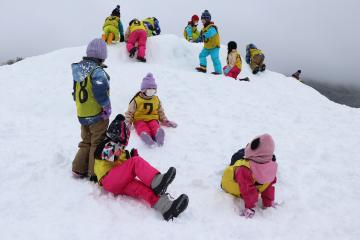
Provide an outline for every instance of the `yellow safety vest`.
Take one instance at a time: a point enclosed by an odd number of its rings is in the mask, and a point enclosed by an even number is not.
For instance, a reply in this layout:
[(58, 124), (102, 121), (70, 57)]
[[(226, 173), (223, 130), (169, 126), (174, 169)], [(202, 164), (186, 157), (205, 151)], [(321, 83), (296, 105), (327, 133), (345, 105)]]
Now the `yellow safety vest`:
[[(240, 197), (241, 193), (241, 190), (238, 183), (235, 181), (234, 177), (236, 168), (242, 166), (246, 167), (250, 169), (250, 164), (248, 160), (240, 159), (242, 160), (237, 160), (234, 165), (232, 165), (226, 168), (222, 177), (221, 184), (221, 188), (225, 191), (235, 196)], [(257, 189), (260, 193), (266, 190), (266, 189), (270, 184), (271, 183), (267, 183), (265, 184), (260, 184), (256, 186)], [(256, 181), (254, 178), (254, 183), (255, 185)]]
[(76, 103), (77, 113), (78, 117), (82, 118), (89, 117), (93, 117), (99, 115), (102, 111), (102, 107), (96, 100), (93, 93), (92, 86), (92, 80), (91, 76), (93, 72), (97, 69), (102, 67), (96, 67), (84, 80), (80, 82), (76, 82), (74, 86), (74, 99)]
[(134, 120), (136, 121), (140, 120), (147, 121), (155, 120), (159, 120), (159, 116), (158, 112), (160, 105), (160, 101), (158, 97), (154, 95), (151, 99), (147, 99), (143, 98), (138, 94), (134, 99), (136, 106), (136, 111), (134, 115)]
[(126, 158), (125, 149), (121, 154), (120, 159), (114, 162), (101, 159), (95, 159), (94, 170), (94, 172), (97, 177), (99, 184), (100, 184), (101, 179), (114, 167), (118, 165), (120, 165), (127, 160)]
[(131, 33), (137, 30), (145, 30), (146, 32), (146, 29), (143, 22), (138, 20), (134, 20), (134, 22), (133, 20), (130, 26), (130, 33)]
[(216, 29), (217, 33), (217, 34), (209, 39), (205, 40), (204, 43), (204, 48), (208, 49), (219, 48), (220, 48), (220, 38), (217, 27), (213, 24), (209, 24), (208, 26), (202, 29), (202, 33), (206, 33), (209, 29), (210, 27), (214, 27)]
[(237, 53), (237, 56), (235, 65), (236, 65), (241, 71), (242, 63), (241, 57), (239, 53)]
[[(192, 38), (193, 40), (197, 40), (199, 38), (200, 34), (200, 33), (197, 28), (197, 26), (193, 26), (192, 29)], [(185, 40), (186, 38), (189, 42), (189, 37), (187, 33), (186, 28), (184, 30), (184, 34)]]
[(105, 28), (107, 26), (113, 26), (117, 28), (118, 30), (119, 24), (119, 19), (120, 21), (119, 17), (115, 16), (111, 16), (107, 17), (104, 23), (103, 28)]
[(250, 57), (252, 58), (256, 55), (258, 55), (263, 54), (261, 50), (257, 49), (250, 49)]

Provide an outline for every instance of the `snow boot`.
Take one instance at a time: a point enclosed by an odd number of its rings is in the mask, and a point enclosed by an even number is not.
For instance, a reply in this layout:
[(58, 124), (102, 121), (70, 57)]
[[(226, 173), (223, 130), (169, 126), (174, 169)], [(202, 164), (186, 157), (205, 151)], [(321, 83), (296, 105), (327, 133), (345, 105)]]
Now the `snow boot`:
[(106, 43), (106, 35), (104, 34), (102, 34), (102, 38)]
[(155, 140), (159, 146), (163, 146), (164, 145), (164, 141), (165, 133), (163, 129), (161, 128), (160, 127), (157, 131), (155, 138)]
[(137, 47), (133, 47), (130, 51), (129, 53), (129, 57), (132, 58), (134, 57), (137, 50)]
[(155, 144), (154, 140), (152, 138), (148, 133), (144, 132), (143, 131), (140, 135), (140, 137), (145, 144), (149, 146), (154, 146)]
[(151, 187), (156, 195), (162, 195), (166, 192), (167, 188), (172, 182), (174, 179), (176, 175), (176, 170), (174, 167), (170, 167), (166, 173), (164, 174), (160, 174), (155, 175), (151, 183)]
[(239, 81), (249, 81), (251, 80), (247, 77), (239, 79)]
[(186, 194), (182, 194), (176, 199), (174, 201), (170, 200), (169, 196), (170, 195), (166, 194), (165, 195), (161, 195), (158, 201), (154, 206), (154, 209), (158, 210), (162, 215), (164, 219), (164, 220), (168, 221), (171, 219), (178, 217), (180, 213), (181, 213), (187, 208), (189, 200), (188, 196)]
[(72, 170), (72, 174), (74, 178), (82, 179), (87, 177), (87, 174), (82, 173)]
[(107, 43), (108, 45), (112, 44), (112, 43), (114, 39), (114, 33), (109, 33), (109, 35), (107, 39)]
[(96, 175), (92, 175), (89, 177), (89, 181), (96, 183), (98, 182), (97, 176)]
[(143, 62), (145, 63), (146, 61), (147, 60), (143, 57), (138, 56), (137, 59), (138, 61)]
[(212, 72), (211, 74), (216, 75), (220, 75), (221, 73), (216, 72)]
[(199, 66), (201, 67), (198, 67), (194, 68), (199, 72), (206, 73), (207, 71), (205, 67)]
[(266, 65), (264, 64), (260, 67), (260, 71), (263, 72), (266, 70)]
[(254, 75), (258, 73), (260, 69), (258, 66), (254, 68), (252, 72)]

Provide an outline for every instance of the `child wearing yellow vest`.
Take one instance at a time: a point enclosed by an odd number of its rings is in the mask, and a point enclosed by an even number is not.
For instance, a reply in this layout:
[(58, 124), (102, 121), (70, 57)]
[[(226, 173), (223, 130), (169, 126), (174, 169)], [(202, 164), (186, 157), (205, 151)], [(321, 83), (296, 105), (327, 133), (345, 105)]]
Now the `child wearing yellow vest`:
[(134, 124), (136, 131), (140, 137), (148, 146), (154, 146), (156, 142), (160, 146), (164, 145), (164, 141), (165, 133), (162, 127), (161, 129), (159, 122), (161, 122), (164, 126), (176, 128), (177, 124), (174, 122), (168, 120), (164, 112), (164, 109), (157, 95), (155, 95), (157, 91), (157, 85), (153, 76), (151, 73), (148, 73), (143, 80), (141, 86), (141, 91), (137, 93), (131, 101), (129, 105), (128, 110), (125, 114), (126, 118), (126, 121), (128, 125)]
[(130, 132), (125, 122), (125, 117), (119, 113), (112, 122), (106, 132), (106, 135), (98, 146), (95, 152), (95, 173), (97, 177), (99, 185), (107, 191), (117, 195), (126, 195), (134, 198), (143, 200), (148, 203), (151, 207), (160, 212), (165, 220), (175, 218), (186, 209), (189, 200), (187, 194), (181, 194), (175, 201), (171, 200), (166, 192), (167, 188), (175, 178), (176, 170), (174, 167), (170, 167), (166, 173), (162, 174), (145, 160), (139, 156), (136, 149), (132, 149), (130, 153), (124, 148), (127, 146), (130, 135)]
[(240, 197), (244, 200), (245, 208), (241, 210), (240, 215), (246, 218), (252, 218), (255, 213), (255, 207), (260, 193), (261, 196), (264, 209), (265, 208), (274, 206), (275, 192), (275, 187), (273, 186), (276, 182), (277, 165), (275, 156), (274, 155), (275, 144), (272, 138), (269, 134), (264, 134), (257, 137), (243, 149), (234, 154), (230, 166), (225, 169), (221, 182), (221, 186), (223, 190), (235, 196)]
[(257, 74), (260, 70), (261, 72), (265, 71), (266, 67), (266, 66), (264, 63), (265, 56), (264, 56), (263, 52), (259, 49), (253, 44), (248, 44), (246, 48), (246, 60), (247, 64), (249, 64), (253, 74)]
[(155, 17), (149, 17), (143, 20), (144, 25), (146, 28), (147, 33), (147, 37), (150, 37), (160, 35), (161, 31), (160, 25), (159, 24), (159, 20)]
[(218, 29), (211, 20), (211, 16), (208, 10), (205, 10), (201, 16), (201, 20), (204, 26), (204, 27), (201, 31), (200, 37), (204, 43), (204, 47), (199, 55), (200, 67), (195, 68), (197, 71), (205, 73), (207, 72), (207, 62), (206, 58), (210, 55), (214, 66), (215, 71), (211, 74), (217, 75), (222, 74), (222, 69), (220, 60), (219, 56), (220, 48), (220, 38), (219, 34)]
[(226, 65), (223, 69), (225, 77), (226, 76), (233, 77), (235, 80), (241, 71), (241, 69), (242, 63), (240, 54), (237, 51), (237, 46), (236, 42), (232, 41), (231, 40), (228, 44), (227, 67)]
[(198, 26), (199, 18), (197, 15), (193, 15), (191, 19), (191, 21), (189, 21), (187, 26), (185, 27), (184, 32), (184, 36), (187, 41), (192, 42), (201, 42), (200, 33), (198, 30)]
[(146, 50), (147, 34), (146, 28), (143, 22), (135, 18), (135, 19), (131, 20), (125, 34), (125, 40), (127, 43), (126, 47), (129, 53), (129, 57), (132, 58), (134, 57), (136, 52), (137, 52), (137, 59), (141, 62), (146, 62), (145, 54)]
[(112, 11), (111, 16), (107, 17), (105, 20), (103, 27), (104, 34), (102, 35), (102, 39), (108, 43), (110, 45), (113, 41), (117, 41), (124, 42), (124, 33), (123, 26), (120, 19), (120, 7), (118, 4), (117, 7)]

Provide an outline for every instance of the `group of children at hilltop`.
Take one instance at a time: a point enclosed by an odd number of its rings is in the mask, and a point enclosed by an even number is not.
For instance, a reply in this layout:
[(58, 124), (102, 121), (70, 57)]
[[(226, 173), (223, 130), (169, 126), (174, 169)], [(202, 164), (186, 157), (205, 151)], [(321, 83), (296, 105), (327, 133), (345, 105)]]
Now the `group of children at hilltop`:
[[(140, 89), (131, 100), (125, 115), (118, 114), (109, 125), (109, 120), (112, 110), (109, 94), (110, 86), (110, 77), (105, 71), (104, 63), (107, 57), (107, 49), (106, 42), (128, 40), (127, 49), (132, 56), (134, 47), (138, 52), (138, 58), (144, 57), (145, 47), (139, 43), (141, 38), (146, 38), (148, 34), (159, 34), (161, 29), (145, 27), (145, 23), (136, 19), (131, 21), (125, 35), (121, 24), (119, 6), (105, 22), (103, 39), (95, 39), (88, 44), (85, 57), (80, 62), (72, 64), (73, 84), (73, 97), (76, 106), (78, 119), (81, 125), (81, 141), (78, 146), (79, 148), (72, 164), (73, 175), (79, 178), (88, 178), (92, 181), (96, 182), (107, 191), (117, 195), (121, 194), (143, 200), (156, 210), (160, 212), (165, 220), (176, 218), (188, 207), (189, 199), (185, 193), (173, 200), (168, 196), (167, 189), (176, 176), (176, 169), (172, 166), (163, 174), (140, 156), (137, 149), (126, 150), (129, 140), (132, 124), (143, 142), (151, 147), (164, 145), (165, 132), (161, 125), (168, 127), (176, 128), (178, 124), (169, 120), (165, 114), (163, 105), (156, 93), (158, 88), (153, 74), (149, 73), (142, 79)], [(230, 166), (225, 169), (221, 183), (221, 187), (227, 192), (244, 199), (245, 206), (240, 215), (250, 218), (254, 215), (256, 202), (260, 193), (264, 208), (274, 206), (276, 174), (277, 168), (274, 153), (275, 145), (271, 135), (265, 134), (257, 137), (233, 156)], [(216, 27), (210, 20), (210, 14), (206, 10), (202, 16), (202, 20), (205, 29), (199, 36), (193, 32), (186, 33), (189, 40), (198, 41), (199, 37), (207, 44), (201, 55), (203, 63), (202, 68), (206, 63), (206, 56), (211, 55), (213, 59), (218, 52), (220, 42)], [(241, 59), (236, 50), (236, 42), (229, 42), (228, 66), (223, 67), (224, 72), (231, 77), (237, 76), (241, 69)], [(194, 26), (196, 26), (196, 17), (193, 17)], [(221, 72), (221, 64), (216, 66)], [(114, 34), (117, 30), (119, 37)], [(256, 66), (261, 68), (261, 64)], [(133, 44), (137, 41), (138, 45)]]

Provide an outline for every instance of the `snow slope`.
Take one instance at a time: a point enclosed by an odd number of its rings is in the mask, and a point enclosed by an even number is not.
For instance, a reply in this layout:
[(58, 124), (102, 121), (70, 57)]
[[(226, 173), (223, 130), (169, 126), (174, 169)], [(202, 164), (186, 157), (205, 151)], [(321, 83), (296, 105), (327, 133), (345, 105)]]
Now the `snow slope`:
[[(157, 239), (345, 239), (358, 239), (360, 231), (358, 200), (360, 193), (359, 155), (360, 135), (360, 111), (331, 102), (311, 88), (275, 72), (267, 71), (257, 76), (252, 76), (246, 63), (240, 77), (250, 76), (252, 82), (241, 82), (228, 78), (193, 72), (201, 45), (191, 44), (172, 35), (166, 35), (148, 39), (148, 63), (144, 64), (128, 59), (124, 44), (109, 47), (108, 72), (111, 76), (111, 98), (114, 113), (124, 113), (129, 101), (139, 88), (143, 76), (150, 71), (154, 73), (159, 87), (158, 94), (163, 102), (168, 117), (179, 124), (178, 129), (166, 129), (166, 142), (163, 148), (148, 149), (133, 131), (129, 146), (138, 148), (141, 155), (163, 172), (170, 166), (175, 166), (178, 171), (177, 177), (168, 190), (175, 197), (184, 192), (190, 196), (189, 209), (172, 222), (165, 222), (158, 213), (144, 204), (124, 196), (115, 197), (90, 182), (72, 179), (70, 172), (72, 160), (77, 150), (77, 144), (80, 139), (80, 126), (76, 119), (75, 106), (71, 98), (72, 84), (70, 64), (80, 60), (85, 51), (85, 47), (65, 49), (40, 56), (26, 59), (14, 65), (0, 67), (0, 99), (2, 112), (0, 119), (0, 177), (0, 226), (2, 240), (29, 239)], [(272, 134), (277, 144), (276, 150), (279, 166), (279, 170), (276, 199), (279, 204), (278, 209), (258, 210), (253, 220), (245, 220), (237, 214), (243, 202), (223, 192), (219, 187), (222, 171), (228, 163), (232, 154), (258, 134), (267, 132)], [(226, 51), (224, 46), (221, 53), (224, 63)]]

